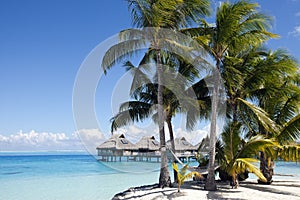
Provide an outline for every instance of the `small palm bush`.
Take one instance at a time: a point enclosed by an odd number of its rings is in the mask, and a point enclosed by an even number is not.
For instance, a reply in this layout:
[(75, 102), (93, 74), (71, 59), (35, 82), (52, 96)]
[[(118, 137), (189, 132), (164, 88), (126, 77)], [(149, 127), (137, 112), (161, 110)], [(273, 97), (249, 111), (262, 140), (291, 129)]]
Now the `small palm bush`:
[(197, 176), (201, 177), (203, 176), (199, 173), (194, 171), (192, 172), (188, 172), (188, 164), (184, 165), (179, 171), (178, 166), (175, 162), (172, 165), (173, 169), (177, 172), (178, 190), (178, 192), (180, 192), (180, 188), (183, 183), (184, 183), (186, 179), (192, 178), (193, 176)]

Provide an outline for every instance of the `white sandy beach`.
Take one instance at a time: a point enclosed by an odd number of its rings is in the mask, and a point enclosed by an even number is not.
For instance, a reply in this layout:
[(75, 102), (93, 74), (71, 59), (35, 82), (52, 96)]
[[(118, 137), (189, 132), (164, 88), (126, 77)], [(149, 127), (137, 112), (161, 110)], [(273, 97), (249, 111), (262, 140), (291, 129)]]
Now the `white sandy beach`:
[(179, 200), (220, 199), (255, 199), (257, 200), (262, 199), (266, 200), (267, 199), (271, 200), (278, 199), (282, 200), (287, 199), (291, 200), (298, 199), (300, 200), (300, 181), (296, 177), (292, 178), (284, 179), (284, 177), (280, 177), (275, 179), (272, 185), (259, 185), (255, 179), (250, 179), (240, 183), (240, 187), (237, 189), (231, 189), (228, 183), (218, 183), (218, 191), (207, 191), (203, 190), (203, 184), (196, 184), (193, 182), (187, 182), (183, 185), (180, 193), (177, 192), (177, 188), (166, 188), (164, 189), (149, 187), (137, 189), (132, 188), (122, 194), (114, 196), (114, 199), (128, 199), (132, 200), (134, 199), (151, 200), (158, 199), (156, 200), (173, 199)]

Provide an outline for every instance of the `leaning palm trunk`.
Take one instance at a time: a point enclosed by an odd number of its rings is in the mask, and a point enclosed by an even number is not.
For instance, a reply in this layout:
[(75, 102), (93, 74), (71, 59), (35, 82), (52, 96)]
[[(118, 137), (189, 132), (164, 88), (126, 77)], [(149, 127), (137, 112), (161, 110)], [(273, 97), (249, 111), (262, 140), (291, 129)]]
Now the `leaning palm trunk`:
[(273, 161), (270, 161), (270, 158), (267, 157), (264, 152), (260, 152), (260, 169), (265, 178), (266, 178), (267, 182), (263, 182), (259, 180), (258, 181), (259, 183), (264, 184), (270, 184), (274, 181), (272, 180), (273, 172)]
[[(215, 180), (215, 171), (214, 167), (215, 163), (215, 153), (216, 135), (216, 131), (217, 111), (218, 106), (219, 88), (219, 75), (218, 71), (219, 67), (216, 67), (218, 68), (214, 70), (214, 85), (213, 89), (212, 106), (211, 122), (210, 133), (210, 140), (209, 157), (208, 176), (205, 185), (205, 190), (213, 191), (218, 189), (217, 188)], [(219, 60), (216, 65), (219, 66)]]
[[(168, 115), (167, 118), (166, 122), (167, 122), (168, 127), (170, 136), (171, 148), (172, 152), (176, 153), (175, 152), (175, 144), (173, 130), (171, 120), (171, 115)], [(174, 178), (174, 182), (177, 182), (178, 180), (177, 181), (178, 177), (177, 172), (174, 168), (173, 170)], [(172, 163), (176, 162), (176, 160), (174, 156), (172, 156)]]
[(158, 119), (159, 131), (160, 143), (161, 161), (161, 165), (159, 181), (159, 187), (163, 188), (171, 186), (171, 181), (168, 168), (168, 162), (167, 158), (166, 145), (164, 127), (164, 121), (163, 98), (162, 92), (163, 88), (163, 83), (162, 79), (163, 71), (162, 67), (160, 63), (161, 58), (160, 56), (160, 52), (161, 51), (157, 50), (157, 67), (158, 87), (158, 93), (157, 97), (158, 105)]
[(229, 184), (233, 187), (231, 188), (236, 188), (234, 189), (238, 188), (239, 185), (237, 175), (235, 172), (232, 177), (232, 182)]

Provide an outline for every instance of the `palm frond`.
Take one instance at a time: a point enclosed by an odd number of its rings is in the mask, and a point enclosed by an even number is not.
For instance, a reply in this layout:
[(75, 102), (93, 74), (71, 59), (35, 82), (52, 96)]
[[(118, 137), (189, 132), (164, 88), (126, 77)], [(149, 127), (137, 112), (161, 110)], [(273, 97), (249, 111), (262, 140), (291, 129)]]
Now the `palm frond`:
[(260, 124), (264, 127), (266, 131), (274, 133), (278, 133), (278, 128), (275, 122), (269, 118), (267, 113), (261, 108), (255, 105), (240, 98), (238, 98), (239, 101), (246, 106), (246, 108), (254, 114)]
[(229, 123), (225, 126), (223, 131), (221, 135), (223, 143), (224, 143), (224, 152), (226, 157), (231, 160), (234, 159), (235, 155), (239, 152), (241, 141), (240, 132), (241, 124), (236, 122), (231, 122), (233, 123)]
[(266, 139), (259, 135), (253, 137), (248, 141), (245, 144), (241, 149), (239, 153), (239, 157), (248, 157), (255, 156), (261, 151), (263, 151), (268, 148), (270, 150), (275, 149), (273, 148), (278, 147), (278, 144), (277, 144), (273, 141), (269, 139)]
[(141, 122), (150, 116), (153, 111), (151, 108), (151, 105), (143, 102), (131, 101), (132, 102), (127, 102), (123, 103), (120, 107), (120, 112), (115, 115), (115, 116), (111, 118), (111, 132), (115, 131), (116, 130), (121, 127), (128, 125), (135, 122)]
[(101, 66), (105, 73), (114, 65), (119, 62), (123, 62), (125, 58), (128, 59), (128, 57), (135, 55), (144, 51), (145, 48), (147, 48), (147, 40), (139, 39), (133, 39), (135, 40), (130, 40), (118, 43), (119, 44), (114, 45), (107, 50), (102, 60)]
[(260, 170), (260, 169), (251, 163), (258, 162), (258, 160), (257, 159), (249, 158), (237, 158), (232, 166), (232, 168), (230, 168), (228, 172), (232, 175), (233, 173), (240, 174), (245, 172), (246, 171), (247, 171), (254, 174), (261, 180), (265, 182), (267, 182), (266, 178), (264, 176)]
[(283, 126), (276, 138), (279, 142), (284, 144), (288, 142), (294, 142), (298, 139), (300, 138), (300, 114), (298, 114), (286, 123)]
[(300, 161), (300, 146), (296, 145), (283, 145), (279, 150), (279, 158), (280, 158), (286, 161)]

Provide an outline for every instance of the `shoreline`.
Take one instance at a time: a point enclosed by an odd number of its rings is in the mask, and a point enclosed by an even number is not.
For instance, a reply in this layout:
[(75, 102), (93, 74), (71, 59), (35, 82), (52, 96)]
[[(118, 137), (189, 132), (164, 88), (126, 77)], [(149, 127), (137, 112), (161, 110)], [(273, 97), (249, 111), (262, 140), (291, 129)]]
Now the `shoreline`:
[(181, 187), (181, 191), (179, 194), (177, 191), (177, 185), (173, 184), (173, 188), (163, 188), (165, 189), (158, 188), (158, 184), (148, 185), (130, 188), (113, 196), (112, 200), (139, 199), (143, 200), (160, 199), (174, 199), (178, 200), (221, 199), (264, 199), (271, 200), (276, 199), (280, 200), (289, 199), (300, 199), (300, 182), (299, 177), (295, 177), (287, 179), (280, 177), (276, 176), (276, 177), (271, 185), (266, 185), (258, 184), (256, 179), (247, 179), (246, 181), (242, 181), (237, 189), (232, 189), (228, 182), (217, 182), (218, 191), (205, 191), (203, 183), (192, 181), (188, 181), (184, 183)]

